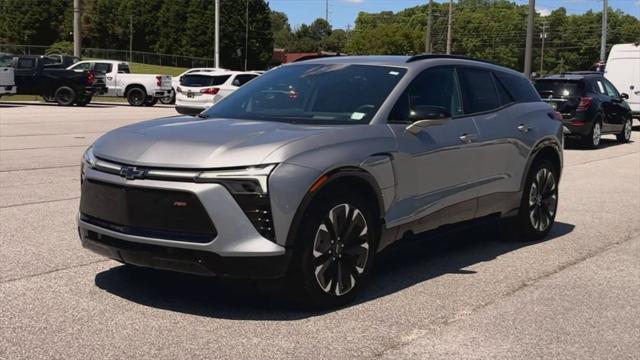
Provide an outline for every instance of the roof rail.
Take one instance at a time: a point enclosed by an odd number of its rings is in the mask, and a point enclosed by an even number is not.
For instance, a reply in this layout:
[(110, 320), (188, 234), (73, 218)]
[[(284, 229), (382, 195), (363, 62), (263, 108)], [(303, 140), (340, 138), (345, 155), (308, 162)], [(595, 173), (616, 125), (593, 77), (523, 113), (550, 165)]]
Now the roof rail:
[(418, 55), (412, 56), (408, 59), (407, 59), (406, 63), (422, 60), (435, 59), (453, 59), (468, 60), (482, 62), (494, 65), (502, 66), (496, 63), (486, 60), (478, 59), (460, 55), (433, 54), (420, 54)]
[(309, 60), (323, 58), (332, 57), (345, 56), (345, 54), (341, 53), (338, 53), (334, 54), (315, 54), (303, 56), (291, 62), (294, 63)]
[(590, 74), (597, 75), (602, 75), (605, 73), (600, 71), (594, 71), (588, 70), (586, 71), (574, 71), (562, 72), (562, 74), (585, 75), (592, 75)]

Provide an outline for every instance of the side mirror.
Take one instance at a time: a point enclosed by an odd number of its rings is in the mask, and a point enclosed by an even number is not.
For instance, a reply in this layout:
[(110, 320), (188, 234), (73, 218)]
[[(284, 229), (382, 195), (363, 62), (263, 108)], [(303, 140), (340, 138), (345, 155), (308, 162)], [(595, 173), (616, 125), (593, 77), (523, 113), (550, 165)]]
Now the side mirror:
[(413, 122), (405, 128), (406, 130), (415, 135), (419, 133), (426, 128), (434, 126), (440, 126), (451, 120), (451, 115), (445, 108), (436, 106), (418, 106), (410, 112), (409, 120)]
[(629, 99), (629, 95), (626, 93), (621, 93), (620, 96), (620, 98), (624, 100), (628, 100)]

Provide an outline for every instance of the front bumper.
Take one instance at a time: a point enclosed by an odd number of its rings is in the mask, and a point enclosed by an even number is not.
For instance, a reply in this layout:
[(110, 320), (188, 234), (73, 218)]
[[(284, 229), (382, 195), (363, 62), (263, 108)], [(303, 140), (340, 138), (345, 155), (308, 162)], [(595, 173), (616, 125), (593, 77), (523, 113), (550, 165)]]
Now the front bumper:
[(143, 267), (187, 273), (206, 276), (263, 279), (271, 279), (283, 277), (286, 273), (291, 257), (290, 251), (278, 256), (238, 257), (225, 257), (206, 251), (176, 248), (126, 241), (94, 231), (85, 228), (81, 226), (79, 230), (83, 247), (105, 257), (125, 263)]
[[(215, 237), (210, 241), (203, 243), (177, 239), (158, 238), (124, 231), (120, 232), (117, 227), (105, 227), (84, 220), (78, 215), (78, 225), (81, 241), (85, 247), (104, 256), (131, 264), (150, 267), (209, 275), (260, 277), (277, 277), (263, 269), (261, 264), (284, 261), (285, 267), (288, 261), (284, 247), (260, 235), (228, 190), (220, 184), (152, 180), (146, 179), (129, 180), (120, 176), (86, 168), (85, 181), (96, 181), (126, 187), (134, 187), (157, 190), (179, 191), (193, 194), (201, 203), (215, 227)], [(249, 264), (242, 271), (232, 270), (225, 270), (231, 264)], [(273, 272), (280, 274), (280, 267), (274, 266)]]

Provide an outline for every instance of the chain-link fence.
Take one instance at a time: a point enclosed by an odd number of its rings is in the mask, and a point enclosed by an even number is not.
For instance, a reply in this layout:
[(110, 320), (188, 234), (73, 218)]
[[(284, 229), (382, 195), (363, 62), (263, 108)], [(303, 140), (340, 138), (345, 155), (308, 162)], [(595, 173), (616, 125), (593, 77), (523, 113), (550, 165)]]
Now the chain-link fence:
[[(194, 57), (138, 51), (133, 51), (110, 49), (82, 48), (82, 58), (94, 58), (116, 60), (126, 61), (146, 64), (170, 66), (185, 67), (214, 67), (214, 59), (210, 58)], [(0, 44), (0, 52), (25, 55), (44, 55), (49, 47), (47, 46), (33, 45)]]

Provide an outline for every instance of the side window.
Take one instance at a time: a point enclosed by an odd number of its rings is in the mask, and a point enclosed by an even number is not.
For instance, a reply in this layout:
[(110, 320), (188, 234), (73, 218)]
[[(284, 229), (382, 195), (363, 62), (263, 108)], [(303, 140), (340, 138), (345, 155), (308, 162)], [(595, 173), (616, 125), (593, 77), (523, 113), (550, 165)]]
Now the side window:
[(500, 107), (500, 103), (498, 97), (491, 75), (490, 71), (468, 68), (463, 68), (460, 70), (461, 88), (465, 114), (472, 114), (492, 110)]
[(516, 102), (537, 102), (541, 101), (540, 96), (529, 80), (523, 76), (516, 75), (503, 72), (496, 72), (495, 75)]
[(425, 70), (414, 79), (394, 106), (389, 117), (389, 122), (408, 122), (410, 109), (420, 106), (435, 106), (444, 108), (454, 116), (462, 114), (462, 110), (454, 67), (441, 67)]
[(72, 67), (73, 70), (87, 70), (91, 69), (91, 63), (80, 63)]
[(118, 63), (118, 73), (130, 73), (130, 70), (128, 65), (124, 63), (120, 63), (119, 65)]
[(500, 105), (503, 106), (514, 102), (513, 98), (512, 97), (507, 91), (504, 86), (497, 78), (494, 73), (494, 77), (493, 77), (498, 94)]
[(609, 96), (615, 99), (620, 99), (620, 94), (617, 90), (613, 84), (611, 84), (608, 80), (604, 79), (603, 78), (604, 85), (607, 92)]
[(604, 95), (608, 95), (607, 94), (604, 84), (602, 80), (599, 79), (595, 81), (595, 90), (599, 93)]
[(19, 58), (17, 64), (17, 68), (20, 69), (30, 69), (35, 67), (35, 63), (36, 63), (35, 59), (31, 58)]
[(237, 75), (233, 82), (233, 85), (237, 86), (241, 86), (245, 84), (254, 78), (258, 76), (257, 75), (249, 74), (240, 74), (242, 75)]
[(95, 66), (95, 71), (100, 72), (107, 73), (111, 73), (112, 69), (112, 64), (110, 63), (96, 63)]

